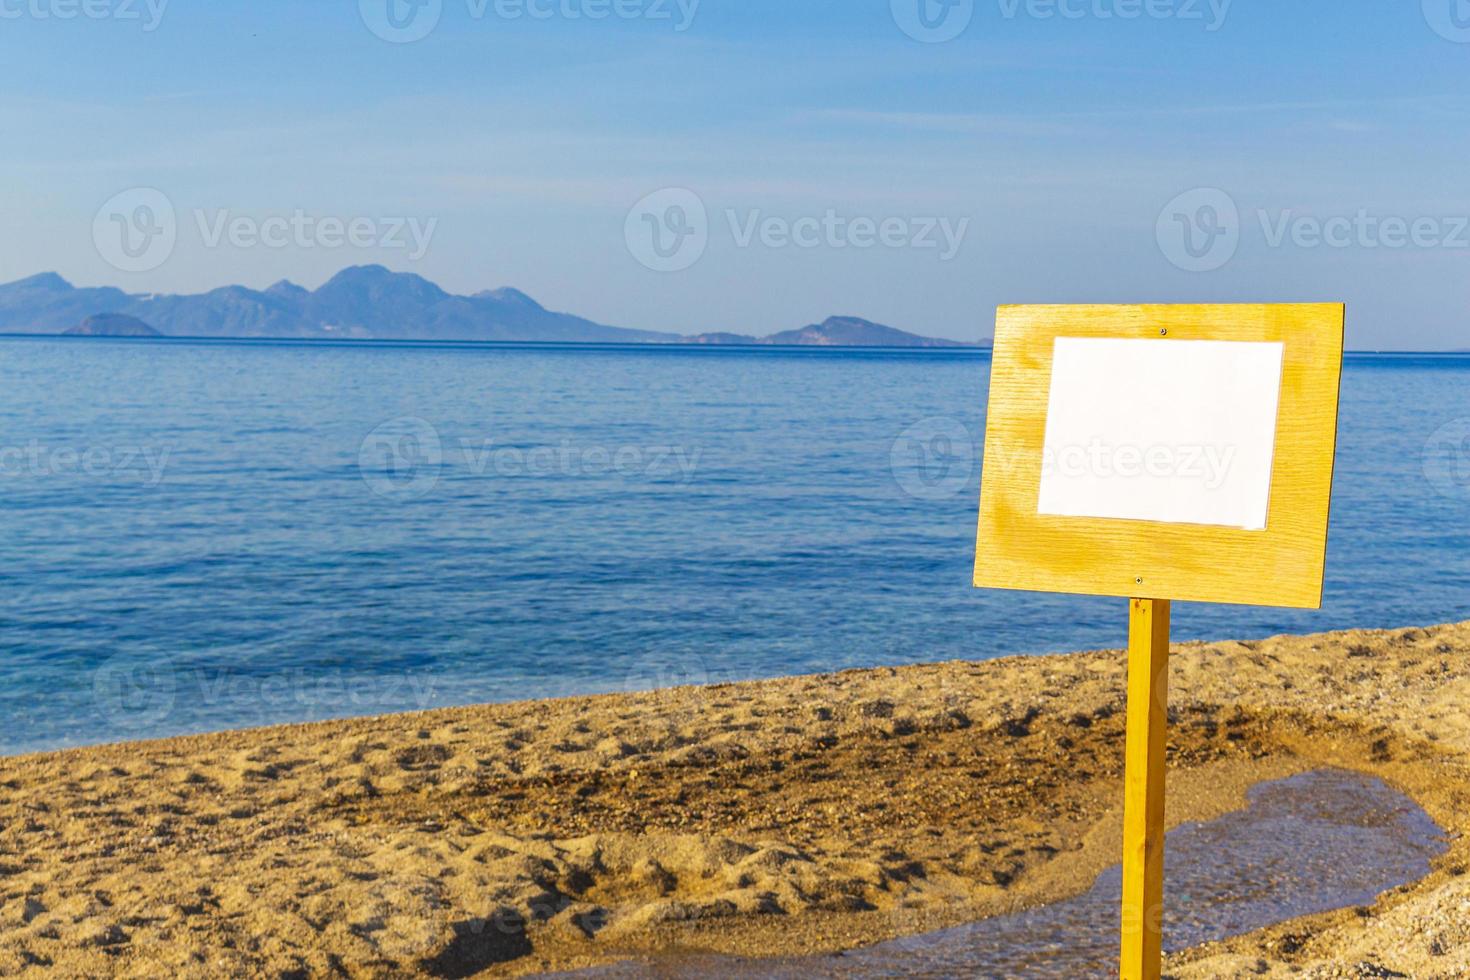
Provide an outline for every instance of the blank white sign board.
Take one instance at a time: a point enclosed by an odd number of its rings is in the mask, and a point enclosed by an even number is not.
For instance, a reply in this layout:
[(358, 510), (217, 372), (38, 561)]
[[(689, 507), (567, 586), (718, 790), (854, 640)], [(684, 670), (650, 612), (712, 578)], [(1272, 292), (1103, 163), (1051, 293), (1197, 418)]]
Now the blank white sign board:
[(1137, 520), (1263, 530), (1267, 523), (1284, 353), (1282, 343), (1086, 338), (1059, 337), (1055, 342), (1038, 510), (1042, 515)]

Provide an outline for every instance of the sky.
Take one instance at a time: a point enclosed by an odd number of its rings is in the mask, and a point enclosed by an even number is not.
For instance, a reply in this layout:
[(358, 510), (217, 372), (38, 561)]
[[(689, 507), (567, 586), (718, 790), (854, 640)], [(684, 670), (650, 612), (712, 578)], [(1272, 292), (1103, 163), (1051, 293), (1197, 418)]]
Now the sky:
[(682, 332), (772, 333), (837, 315), (857, 315), (923, 334), (966, 340), (991, 336), (997, 303), (1346, 301), (1351, 345), (1360, 349), (1470, 348), (1470, 3), (1465, 0), (1317, 0), (234, 0), (0, 0), (0, 220), (0, 282), (53, 270), (79, 285), (115, 285), (134, 292), (196, 292), (235, 282), (260, 288), (285, 277), (312, 288), (346, 265), (376, 263), (429, 278), (455, 293), (515, 285), (548, 306), (615, 325)]

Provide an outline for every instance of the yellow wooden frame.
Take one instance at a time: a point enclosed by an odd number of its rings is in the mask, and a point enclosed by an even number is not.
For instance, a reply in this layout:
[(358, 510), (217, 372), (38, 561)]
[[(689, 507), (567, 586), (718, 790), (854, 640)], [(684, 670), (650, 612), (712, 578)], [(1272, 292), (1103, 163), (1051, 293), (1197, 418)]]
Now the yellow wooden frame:
[[(1251, 304), (1247, 305), (1003, 306), (998, 311), (991, 379), (974, 582), (978, 587), (1320, 609), (1335, 455), (1345, 312), (1342, 304)], [(1054, 346), (1058, 337), (1148, 339), (1163, 343), (1191, 340), (1283, 343), (1283, 374), (1267, 528), (1261, 531), (1141, 521), (1048, 516), (1037, 513)]]

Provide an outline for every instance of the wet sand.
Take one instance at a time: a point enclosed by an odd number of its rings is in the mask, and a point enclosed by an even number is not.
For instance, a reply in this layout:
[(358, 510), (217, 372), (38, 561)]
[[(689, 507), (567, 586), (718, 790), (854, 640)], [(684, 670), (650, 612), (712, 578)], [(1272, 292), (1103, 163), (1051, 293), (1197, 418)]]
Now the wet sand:
[[(869, 671), (643, 694), (484, 707), (194, 737), (0, 760), (0, 974), (161, 976), (510, 976), (606, 963), (624, 956), (692, 952), (796, 955), (844, 949), (1038, 905), (1085, 892), (1119, 853), (1125, 659), (1115, 651)], [(1470, 816), (1470, 622), (1465, 625), (1179, 646), (1171, 665), (1170, 826), (1239, 810), (1253, 784), (1329, 765), (1376, 775), (1416, 799), (1454, 838), (1428, 878), (1359, 909), (1331, 912), (1171, 957), (1175, 977), (1392, 975), (1460, 977), (1470, 971), (1470, 848), (1461, 837)]]

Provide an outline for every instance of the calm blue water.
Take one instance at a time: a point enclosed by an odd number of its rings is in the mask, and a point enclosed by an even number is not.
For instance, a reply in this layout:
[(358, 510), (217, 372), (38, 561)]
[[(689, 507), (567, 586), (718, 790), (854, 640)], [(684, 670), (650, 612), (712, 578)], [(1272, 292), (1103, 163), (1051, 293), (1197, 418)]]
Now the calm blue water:
[[(969, 584), (989, 360), (973, 353), (798, 352), (664, 349), (168, 343), (0, 339), (0, 752), (464, 703), (1121, 644), (1127, 619), (1122, 601), (976, 592)], [(1280, 632), (1425, 623), (1470, 618), (1470, 357), (1352, 357), (1346, 372), (1340, 461), (1325, 611), (1312, 613), (1184, 605), (1175, 612), (1179, 638), (1255, 637)]]

